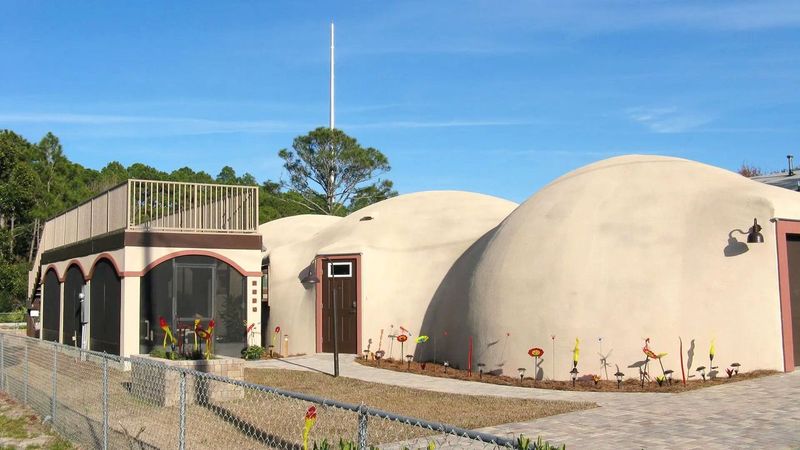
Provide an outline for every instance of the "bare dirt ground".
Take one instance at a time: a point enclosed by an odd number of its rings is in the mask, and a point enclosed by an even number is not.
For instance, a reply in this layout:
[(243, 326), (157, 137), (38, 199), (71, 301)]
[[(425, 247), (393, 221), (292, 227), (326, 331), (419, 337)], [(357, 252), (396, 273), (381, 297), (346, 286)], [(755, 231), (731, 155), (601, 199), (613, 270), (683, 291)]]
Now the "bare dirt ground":
[(442, 422), (469, 429), (478, 428), (506, 423), (523, 421), (595, 407), (594, 403), (542, 400), (522, 399), (442, 393), (405, 387), (374, 383), (342, 377), (336, 378), (326, 374), (312, 372), (277, 369), (245, 369), (245, 377), (247, 381), (292, 391), (301, 392), (353, 404), (363, 403), (374, 408), (437, 422)]
[(76, 448), (70, 442), (50, 432), (46, 426), (42, 425), (41, 420), (32, 410), (18, 403), (3, 393), (0, 393), (0, 449), (29, 449), (60, 450)]

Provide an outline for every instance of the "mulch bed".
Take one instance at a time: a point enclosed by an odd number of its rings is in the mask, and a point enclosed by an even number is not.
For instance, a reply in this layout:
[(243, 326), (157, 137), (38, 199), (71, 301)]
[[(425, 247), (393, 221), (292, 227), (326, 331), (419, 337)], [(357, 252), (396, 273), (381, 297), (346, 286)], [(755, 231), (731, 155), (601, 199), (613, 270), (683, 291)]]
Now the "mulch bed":
[(537, 380), (527, 377), (520, 382), (519, 378), (485, 373), (481, 376), (477, 371), (473, 371), (471, 377), (467, 371), (448, 367), (446, 373), (443, 365), (430, 362), (424, 363), (412, 362), (409, 367), (407, 362), (392, 359), (376, 361), (357, 358), (356, 361), (362, 365), (384, 369), (430, 376), (512, 386), (532, 387), (546, 389), (573, 391), (608, 392), (658, 392), (667, 393), (682, 392), (767, 376), (779, 373), (773, 370), (757, 370), (749, 372), (742, 372), (730, 378), (726, 374), (704, 381), (698, 375), (692, 374), (684, 387), (680, 379), (680, 374), (670, 383), (664, 382), (660, 387), (655, 379), (656, 373), (651, 373), (652, 381), (645, 381), (643, 388), (639, 378), (629, 378), (623, 381), (619, 388), (613, 377), (608, 381), (604, 379), (596, 383), (588, 377), (582, 377), (575, 381), (575, 386), (571, 381)]

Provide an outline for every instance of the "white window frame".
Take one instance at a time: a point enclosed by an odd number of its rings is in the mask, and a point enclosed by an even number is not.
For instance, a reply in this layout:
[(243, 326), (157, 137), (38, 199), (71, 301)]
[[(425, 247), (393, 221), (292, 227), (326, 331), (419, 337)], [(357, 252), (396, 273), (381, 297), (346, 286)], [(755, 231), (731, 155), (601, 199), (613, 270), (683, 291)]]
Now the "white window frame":
[[(353, 266), (352, 262), (328, 262), (328, 278), (348, 278), (353, 277)], [(345, 275), (334, 275), (334, 270), (332, 269), (336, 266), (348, 266), (348, 273)]]

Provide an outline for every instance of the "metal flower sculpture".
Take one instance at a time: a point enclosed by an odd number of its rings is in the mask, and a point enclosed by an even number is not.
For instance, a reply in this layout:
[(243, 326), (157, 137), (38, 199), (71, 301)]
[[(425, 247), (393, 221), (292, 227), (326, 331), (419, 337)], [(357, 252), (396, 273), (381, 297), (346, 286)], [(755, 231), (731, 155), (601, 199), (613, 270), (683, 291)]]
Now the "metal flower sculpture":
[(160, 327), (164, 332), (163, 348), (166, 348), (168, 338), (173, 346), (176, 344), (176, 340), (172, 333), (168, 324), (163, 317), (159, 317), (159, 323)]
[(408, 335), (404, 334), (401, 334), (396, 337), (396, 340), (401, 343), (401, 355), (405, 354), (404, 353), (404, 341), (405, 343), (408, 339)]
[(538, 371), (539, 359), (544, 353), (543, 349), (535, 347), (528, 350), (528, 355), (534, 358), (535, 362), (534, 369), (534, 375), (533, 379), (534, 385), (536, 380), (536, 375)]
[[(196, 331), (193, 335), (194, 341), (194, 351), (198, 351), (198, 345), (197, 334)], [(198, 329), (200, 325), (200, 320), (195, 318), (194, 323), (194, 328), (192, 329), (196, 330)]]
[(715, 339), (712, 339), (711, 342), (709, 352), (709, 358), (710, 362), (709, 366), (710, 370), (713, 370), (717, 368), (716, 366), (713, 366), (713, 360), (715, 356)]
[(276, 347), (277, 341), (279, 337), (281, 328), (279, 327), (281, 326), (276, 326), (273, 333), (272, 342), (269, 346), (270, 357), (274, 356), (273, 355), (274, 349)]
[(211, 355), (213, 354), (213, 333), (215, 325), (215, 321), (213, 319), (209, 321), (209, 326), (207, 330), (205, 330), (198, 324), (196, 325), (195, 332), (199, 337), (205, 341), (205, 355), (206, 359), (211, 359)]
[(317, 417), (317, 412), (316, 407), (313, 405), (307, 409), (305, 416), (305, 420), (303, 432), (303, 449), (308, 450), (308, 437), (311, 429), (314, 425), (316, 421)]
[(577, 337), (575, 340), (575, 345), (573, 351), (573, 368), (577, 368), (580, 352), (579, 345), (580, 341)]

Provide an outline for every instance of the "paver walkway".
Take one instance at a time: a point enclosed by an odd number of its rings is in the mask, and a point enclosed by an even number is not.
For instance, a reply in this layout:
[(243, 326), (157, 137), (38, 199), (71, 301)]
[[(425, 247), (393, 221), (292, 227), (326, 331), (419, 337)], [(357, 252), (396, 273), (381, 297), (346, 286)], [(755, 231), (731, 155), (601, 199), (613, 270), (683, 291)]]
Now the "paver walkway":
[[(342, 376), (368, 381), (442, 392), (538, 399), (589, 401), (597, 403), (599, 408), (553, 416), (526, 422), (500, 425), (479, 430), (502, 436), (513, 437), (522, 434), (533, 437), (539, 436), (554, 443), (565, 443), (569, 449), (653, 449), (658, 448), (707, 449), (767, 448), (771, 449), (800, 448), (800, 371), (676, 394), (638, 393), (572, 392), (514, 387), (425, 376), (366, 367), (353, 361), (352, 356), (342, 356), (340, 360), (340, 372)], [(245, 366), (318, 371), (332, 374), (332, 357), (329, 353), (279, 360), (248, 362)]]

